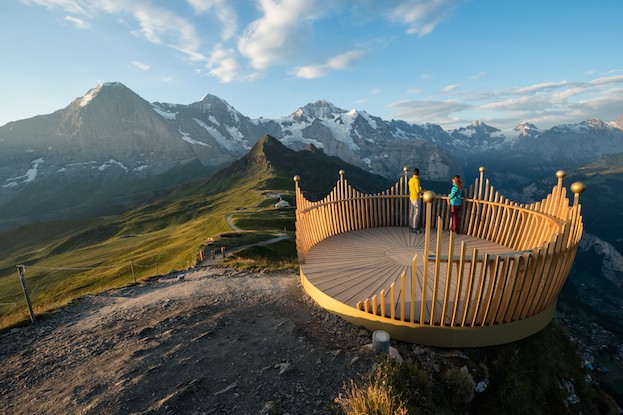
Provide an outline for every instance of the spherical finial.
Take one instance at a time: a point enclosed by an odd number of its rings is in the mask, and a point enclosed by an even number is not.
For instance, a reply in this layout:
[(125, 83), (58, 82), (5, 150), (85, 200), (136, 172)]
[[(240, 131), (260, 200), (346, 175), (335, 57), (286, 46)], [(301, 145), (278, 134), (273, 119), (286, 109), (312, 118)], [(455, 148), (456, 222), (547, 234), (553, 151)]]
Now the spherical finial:
[(564, 178), (566, 176), (566, 172), (563, 170), (560, 170), (556, 171), (556, 177), (560, 179)]
[(434, 192), (430, 190), (429, 191), (425, 191), (423, 194), (423, 198), (424, 202), (428, 203), (432, 203), (435, 200), (436, 196), (435, 192)]
[(296, 183), (297, 182), (300, 180), (300, 176), (296, 175), (293, 177), (293, 179)]
[(403, 167), (404, 174), (405, 173), (409, 172), (408, 171), (408, 167), (404, 166), (406, 167)]
[(572, 192), (576, 194), (580, 194), (585, 191), (586, 187), (586, 186), (584, 183), (580, 182), (574, 182), (571, 186), (570, 188)]
[(482, 166), (480, 167), (479, 168), (479, 172), (483, 173), (487, 170), (486, 169), (484, 166)]
[(344, 175), (345, 171), (343, 170), (339, 170), (339, 173), (341, 176)]

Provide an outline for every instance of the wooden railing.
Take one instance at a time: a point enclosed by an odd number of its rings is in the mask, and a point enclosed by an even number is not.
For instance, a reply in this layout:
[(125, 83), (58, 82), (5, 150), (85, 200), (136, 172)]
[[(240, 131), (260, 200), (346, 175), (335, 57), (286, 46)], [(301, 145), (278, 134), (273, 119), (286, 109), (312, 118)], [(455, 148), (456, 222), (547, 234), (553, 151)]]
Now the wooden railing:
[[(520, 320), (539, 314), (554, 304), (570, 270), (583, 229), (582, 219), (580, 214), (579, 195), (584, 189), (584, 184), (574, 183), (571, 188), (575, 195), (571, 206), (562, 183), (564, 172), (557, 172), (558, 183), (544, 200), (530, 204), (517, 204), (500, 195), (484, 176), (485, 169), (481, 167), (479, 178), (468, 188), (461, 212), (460, 233), (508, 247), (511, 252), (504, 254), (493, 254), (476, 250), (467, 253), (464, 242), (458, 252), (454, 253), (454, 234), (451, 233), (446, 255), (441, 255), (441, 231), (449, 228), (450, 218), (447, 198), (428, 191), (425, 197), (423, 221), (426, 228), (424, 258), (413, 258), (413, 277), (407, 278), (403, 272), (389, 288), (359, 302), (356, 309), (386, 319), (422, 325), (457, 327), (473, 327), (506, 323)], [(409, 205), (408, 192), (408, 178), (406, 174), (392, 187), (380, 193), (371, 195), (359, 192), (349, 185), (342, 171), (335, 187), (327, 197), (317, 202), (306, 200), (299, 186), (299, 178), (295, 177), (297, 210), (296, 214), (297, 248), (300, 263), (304, 264), (307, 253), (319, 242), (334, 235), (362, 229), (393, 226), (407, 226)], [(421, 287), (429, 287), (429, 272), (432, 277), (432, 288), (426, 288), (419, 294), (422, 302), (406, 301), (406, 297), (416, 299), (417, 264), (423, 266)], [(429, 255), (431, 230), (436, 228), (437, 238), (434, 254)], [(440, 279), (442, 265), (446, 267), (445, 278)], [(411, 280), (410, 288), (404, 285)]]

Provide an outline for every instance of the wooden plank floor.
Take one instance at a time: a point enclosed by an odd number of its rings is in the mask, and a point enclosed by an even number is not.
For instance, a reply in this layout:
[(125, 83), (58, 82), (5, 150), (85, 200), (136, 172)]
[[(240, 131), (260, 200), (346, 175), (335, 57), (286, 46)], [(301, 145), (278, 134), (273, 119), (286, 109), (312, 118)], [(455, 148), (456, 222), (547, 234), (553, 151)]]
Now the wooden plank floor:
[[(311, 284), (336, 300), (353, 307), (359, 302), (378, 294), (384, 288), (387, 296), (386, 307), (391, 307), (389, 303), (389, 291), (391, 283), (395, 282), (396, 295), (395, 314), (400, 319), (400, 296), (405, 295), (405, 320), (410, 320), (411, 301), (415, 302), (415, 319), (418, 323), (422, 296), (424, 265), (424, 233), (416, 234), (411, 232), (409, 227), (387, 227), (355, 231), (334, 236), (323, 241), (311, 249), (302, 268), (304, 274)], [(472, 249), (477, 248), (480, 254), (489, 254), (512, 253), (511, 249), (488, 241), (464, 235), (454, 235), (454, 256), (460, 255), (461, 241), (465, 242), (467, 255), (471, 257)], [(459, 304), (458, 310), (453, 310), (457, 284), (457, 264), (452, 267), (451, 288), (443, 324), (448, 324), (455, 313), (455, 324), (459, 324), (464, 311)], [(437, 325), (441, 320), (443, 297), (448, 269), (448, 263), (440, 263), (440, 269), (434, 320)], [(431, 261), (428, 266), (425, 321), (429, 322), (432, 309), (433, 287), (435, 271), (435, 262)], [(464, 298), (467, 294), (469, 272), (471, 263), (467, 261), (463, 273), (460, 295)], [(412, 261), (416, 253), (417, 257), (415, 298), (411, 297)], [(480, 265), (476, 269), (476, 275), (470, 295), (473, 299), (478, 293), (481, 272)], [(442, 234), (441, 255), (448, 255), (449, 235), (445, 230)], [(431, 236), (429, 253), (434, 255), (436, 246), (436, 230), (431, 230)], [(406, 273), (404, 295), (400, 290), (400, 274)]]

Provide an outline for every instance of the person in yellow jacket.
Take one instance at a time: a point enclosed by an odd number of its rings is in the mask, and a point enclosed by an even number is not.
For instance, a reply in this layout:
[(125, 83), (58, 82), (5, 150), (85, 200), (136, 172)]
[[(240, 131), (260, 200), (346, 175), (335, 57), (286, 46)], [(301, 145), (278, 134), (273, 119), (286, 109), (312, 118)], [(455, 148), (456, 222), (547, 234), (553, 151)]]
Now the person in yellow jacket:
[(421, 195), (423, 191), (420, 185), (419, 174), (419, 169), (415, 168), (413, 171), (413, 175), (408, 182), (410, 199), (409, 224), (413, 232), (417, 233), (421, 233)]

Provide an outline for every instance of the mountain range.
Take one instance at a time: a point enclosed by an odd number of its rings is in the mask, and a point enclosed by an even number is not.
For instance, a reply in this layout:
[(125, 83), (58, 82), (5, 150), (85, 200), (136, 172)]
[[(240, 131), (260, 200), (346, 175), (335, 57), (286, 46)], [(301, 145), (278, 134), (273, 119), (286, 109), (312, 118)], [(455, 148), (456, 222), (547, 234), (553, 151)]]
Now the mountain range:
[(502, 131), (478, 121), (450, 132), (430, 123), (414, 124), (399, 120), (386, 120), (363, 111), (341, 109), (324, 100), (304, 105), (288, 116), (276, 119), (250, 119), (216, 96), (208, 94), (200, 101), (188, 105), (146, 101), (120, 82), (100, 84), (55, 113), (7, 123), (0, 130), (0, 229), (37, 220), (120, 212), (148, 192), (182, 183), (191, 178), (206, 177), (225, 165), (243, 156), (262, 136), (269, 134), (293, 150), (299, 150), (311, 146), (370, 172), (394, 179), (402, 174), (403, 166), (420, 167), (424, 180), (446, 180), (454, 174), (475, 175), (478, 166), (486, 165), (499, 188), (517, 188), (560, 168), (569, 168), (593, 161), (611, 153), (623, 152), (623, 117), (608, 123), (597, 120), (557, 126), (544, 131), (529, 123), (521, 123), (512, 131)]

